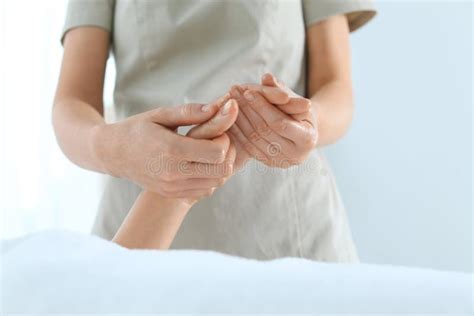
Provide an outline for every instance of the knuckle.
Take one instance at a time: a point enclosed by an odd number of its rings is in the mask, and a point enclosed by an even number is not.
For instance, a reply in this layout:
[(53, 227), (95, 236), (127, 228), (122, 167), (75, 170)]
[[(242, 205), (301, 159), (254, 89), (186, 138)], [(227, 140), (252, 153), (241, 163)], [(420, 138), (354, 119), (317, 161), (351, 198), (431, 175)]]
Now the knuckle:
[(249, 140), (253, 142), (258, 142), (261, 138), (260, 134), (256, 131), (252, 131), (249, 136)]
[(289, 122), (286, 120), (280, 120), (273, 123), (272, 122), (272, 127), (279, 132), (285, 132), (288, 128)]
[(271, 134), (271, 130), (270, 128), (266, 123), (262, 122), (258, 124), (256, 128), (257, 128), (257, 133), (258, 133), (263, 136), (269, 136)]
[(192, 104), (184, 104), (180, 109), (180, 115), (183, 117), (187, 117), (191, 115), (193, 110)]
[(241, 93), (240, 88), (238, 85), (233, 85), (230, 89), (229, 91), (230, 95), (234, 98), (239, 98)]

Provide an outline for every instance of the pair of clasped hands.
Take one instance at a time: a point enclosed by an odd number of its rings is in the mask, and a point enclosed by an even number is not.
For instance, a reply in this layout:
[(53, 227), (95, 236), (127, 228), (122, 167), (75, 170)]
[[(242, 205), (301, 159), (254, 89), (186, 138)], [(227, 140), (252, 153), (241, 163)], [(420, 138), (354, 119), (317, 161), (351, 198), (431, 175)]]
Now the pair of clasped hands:
[[(137, 166), (141, 164), (144, 168), (135, 168), (133, 174), (122, 175), (138, 184), (147, 190), (168, 198), (182, 198), (193, 203), (203, 197), (211, 195), (215, 189), (223, 185), (230, 176), (243, 167), (248, 160), (254, 158), (270, 167), (285, 168), (302, 163), (316, 145), (318, 137), (314, 110), (309, 99), (297, 95), (271, 74), (264, 74), (260, 84), (245, 84), (233, 86), (224, 96), (209, 104), (188, 104), (170, 107), (161, 107), (126, 120), (126, 124), (130, 124), (130, 120), (139, 120), (140, 124), (131, 125), (132, 132), (140, 136), (141, 142), (124, 147), (118, 155), (131, 161), (121, 162), (125, 165)], [(132, 153), (138, 151), (132, 146), (153, 146), (152, 150), (143, 150), (145, 157), (139, 157)], [(195, 125), (185, 136), (177, 133), (177, 127)], [(151, 138), (154, 132), (159, 138)]]
[[(244, 166), (248, 160), (254, 158), (271, 167), (284, 168), (303, 162), (317, 142), (317, 129), (310, 100), (297, 95), (269, 74), (263, 76), (261, 84), (246, 84), (232, 87), (229, 92), (215, 102), (208, 104), (189, 104), (172, 107), (164, 107), (139, 115), (132, 119), (141, 123), (128, 126), (141, 139), (156, 143), (158, 139), (149, 139), (145, 136), (153, 132), (161, 138), (156, 150), (160, 150), (158, 158), (149, 156), (144, 173), (135, 177), (145, 190), (140, 194), (114, 237), (113, 241), (127, 248), (169, 249), (180, 226), (191, 206), (204, 196), (210, 196), (216, 188), (223, 185), (231, 175)], [(136, 148), (123, 147), (122, 157), (144, 158), (132, 154)], [(185, 136), (177, 133), (177, 127), (195, 125)], [(131, 124), (128, 119), (124, 124)]]

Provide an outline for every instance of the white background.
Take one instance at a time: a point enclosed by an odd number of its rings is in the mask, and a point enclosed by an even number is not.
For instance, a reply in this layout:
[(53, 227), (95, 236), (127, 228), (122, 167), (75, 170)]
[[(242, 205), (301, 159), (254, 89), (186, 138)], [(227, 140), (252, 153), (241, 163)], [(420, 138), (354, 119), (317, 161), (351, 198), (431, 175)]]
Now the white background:
[[(454, 270), (472, 270), (472, 2), (440, 2), (378, 1), (379, 13), (375, 20), (352, 36), (354, 78), (357, 108), (353, 126), (348, 136), (338, 144), (326, 150), (333, 165), (345, 202), (362, 261), (420, 266)], [(89, 232), (94, 216), (101, 189), (101, 179), (98, 175), (79, 169), (65, 159), (56, 144), (50, 121), (51, 106), (62, 53), (59, 38), (65, 11), (66, 1), (0, 0), (1, 43), (0, 56), (0, 136), (1, 146), (0, 165), (1, 237), (8, 238), (47, 228), (60, 228)], [(108, 66), (106, 103), (110, 104), (114, 72)]]

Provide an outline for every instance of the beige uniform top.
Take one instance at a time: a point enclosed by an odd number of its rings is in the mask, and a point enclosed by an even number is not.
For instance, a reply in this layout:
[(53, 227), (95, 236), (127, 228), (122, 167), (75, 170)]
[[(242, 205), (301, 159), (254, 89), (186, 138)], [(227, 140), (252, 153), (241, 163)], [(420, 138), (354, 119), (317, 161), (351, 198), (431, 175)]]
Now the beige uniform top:
[[(64, 32), (74, 27), (90, 25), (101, 27), (111, 32), (117, 74), (114, 93), (114, 106), (119, 119), (160, 106), (176, 105), (191, 102), (209, 102), (224, 94), (232, 84), (258, 82), (264, 72), (272, 72), (298, 94), (305, 95), (305, 27), (334, 15), (347, 13), (352, 31), (372, 18), (374, 11), (370, 0), (159, 0), (152, 1), (136, 0), (72, 0), (69, 4)], [(210, 197), (198, 202), (188, 214), (173, 243), (172, 248), (208, 249), (251, 258), (267, 259), (285, 256), (296, 256), (328, 261), (356, 261), (357, 257), (344, 209), (334, 179), (327, 162), (316, 149), (303, 165), (285, 170), (268, 168), (256, 161), (250, 163)], [(140, 191), (139, 187), (127, 180), (108, 177), (93, 233), (108, 239), (112, 238)]]

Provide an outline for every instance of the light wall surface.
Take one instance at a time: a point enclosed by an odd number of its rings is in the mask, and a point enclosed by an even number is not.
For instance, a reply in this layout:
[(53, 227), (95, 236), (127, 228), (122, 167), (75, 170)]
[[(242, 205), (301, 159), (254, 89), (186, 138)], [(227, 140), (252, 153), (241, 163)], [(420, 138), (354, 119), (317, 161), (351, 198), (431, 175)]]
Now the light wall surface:
[(345, 202), (362, 261), (420, 266), (443, 269), (472, 271), (472, 40), (472, 1), (377, 1), (378, 15), (368, 26), (352, 35), (353, 58), (353, 75), (356, 97), (356, 111), (352, 127), (346, 138), (326, 151), (334, 170)]

